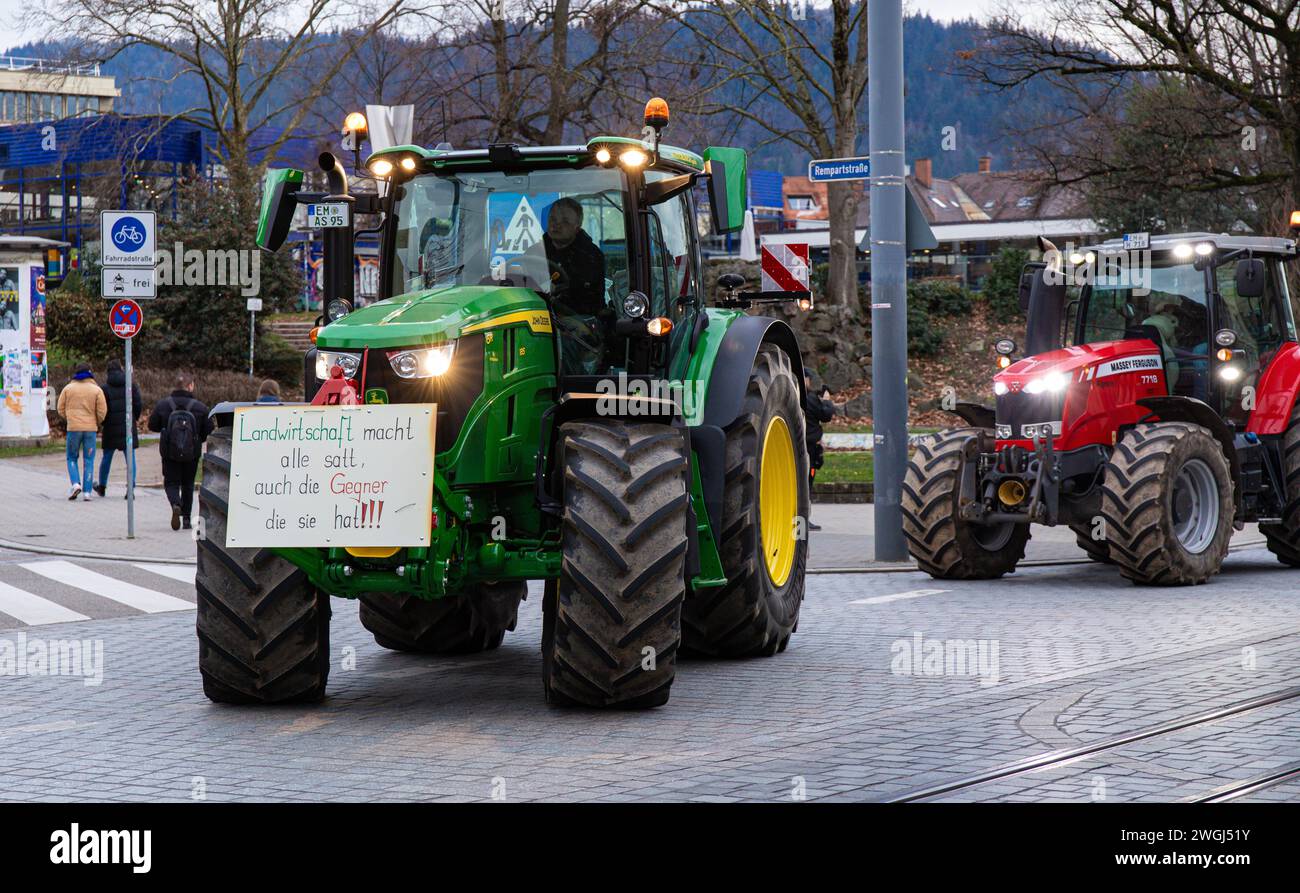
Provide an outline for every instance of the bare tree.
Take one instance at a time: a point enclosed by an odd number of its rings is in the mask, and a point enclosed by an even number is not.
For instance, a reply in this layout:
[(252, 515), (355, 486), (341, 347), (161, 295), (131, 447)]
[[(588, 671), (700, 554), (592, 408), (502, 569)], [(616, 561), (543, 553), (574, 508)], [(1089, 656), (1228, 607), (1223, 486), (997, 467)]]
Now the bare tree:
[[(1271, 214), (1300, 204), (1300, 0), (1055, 0), (1030, 21), (1010, 12), (989, 25), (987, 44), (968, 61), (967, 70), (992, 85), (1010, 89), (1043, 78), (1061, 87), (1062, 102), (1052, 117), (1039, 123), (1038, 156), (1063, 181), (1109, 181), (1193, 191), (1243, 190), (1280, 196)], [(1170, 149), (1162, 158), (1132, 158), (1112, 149), (1124, 144), (1124, 130), (1143, 129), (1143, 141)], [(1169, 103), (1159, 114), (1127, 115), (1136, 90), (1155, 91)], [(1181, 177), (1165, 161), (1189, 145), (1212, 148), (1184, 158)], [(1152, 177), (1153, 166), (1165, 174)]]
[[(850, 0), (830, 0), (827, 8), (818, 8), (803, 0), (723, 0), (705, 5), (660, 2), (661, 11), (690, 30), (694, 38), (681, 64), (699, 66), (708, 72), (709, 91), (698, 112), (715, 116), (734, 116), (766, 130), (773, 140), (787, 141), (814, 157), (854, 156), (862, 126), (860, 111), (867, 83), (867, 3)], [(830, 259), (827, 300), (846, 308), (856, 300), (856, 217), (862, 194), (857, 182), (828, 183)]]
[[(133, 47), (150, 47), (175, 64), (168, 79), (173, 82), (196, 77), (204, 99), (172, 117), (199, 124), (212, 132), (243, 216), (251, 218), (255, 207), (255, 149), (269, 159), (283, 146), (355, 53), (360, 41), (339, 40), (338, 30), (364, 40), (396, 19), (402, 13), (406, 0), (385, 0), (379, 9), (350, 8), (342, 12), (339, 0), (310, 0), (302, 4), (279, 0), (51, 0), (52, 20), (64, 21), (69, 31), (78, 35), (81, 51), (97, 58), (112, 58)], [(259, 133), (265, 136), (257, 146), (254, 141)]]

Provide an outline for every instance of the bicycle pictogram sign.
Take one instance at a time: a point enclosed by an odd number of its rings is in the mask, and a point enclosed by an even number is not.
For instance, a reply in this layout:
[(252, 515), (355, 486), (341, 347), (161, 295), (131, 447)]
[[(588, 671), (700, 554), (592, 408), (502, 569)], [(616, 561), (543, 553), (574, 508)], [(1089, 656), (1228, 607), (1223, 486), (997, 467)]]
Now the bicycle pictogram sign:
[(142, 310), (139, 304), (130, 300), (120, 300), (113, 305), (110, 311), (110, 328), (114, 334), (120, 338), (129, 339), (138, 333), (142, 326), (143, 320)]
[(112, 228), (111, 237), (116, 246), (127, 252), (133, 252), (144, 244), (146, 236), (145, 228), (142, 222), (135, 217), (127, 216), (118, 219)]

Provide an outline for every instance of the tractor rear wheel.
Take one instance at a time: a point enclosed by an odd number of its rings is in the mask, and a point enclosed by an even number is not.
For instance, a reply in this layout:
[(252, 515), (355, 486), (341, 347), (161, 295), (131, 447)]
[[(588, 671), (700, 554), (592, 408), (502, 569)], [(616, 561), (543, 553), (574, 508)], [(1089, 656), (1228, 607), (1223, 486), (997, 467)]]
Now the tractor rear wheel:
[(1141, 423), (1121, 435), (1103, 473), (1101, 515), (1104, 520), (1108, 552), (1124, 577), (1142, 585), (1189, 585), (1203, 583), (1219, 571), (1226, 555), (1233, 528), (1234, 509), (1233, 488), (1230, 467), (1219, 442), (1206, 428), (1186, 422)]
[(318, 701), (324, 697), (329, 668), (329, 596), (311, 585), (303, 571), (265, 549), (225, 547), (230, 483), (231, 428), (222, 426), (209, 435), (203, 464), (196, 576), (199, 661), (205, 695), (213, 701), (228, 703), (281, 703)]
[(937, 579), (994, 579), (1013, 571), (1024, 555), (1030, 532), (1028, 523), (975, 524), (957, 517), (957, 506), (965, 442), (982, 431), (976, 427), (939, 430), (932, 438), (918, 442), (905, 474), (901, 496), (904, 533), (907, 539), (909, 551), (921, 569)]
[(515, 628), (518, 608), (527, 591), (526, 582), (485, 583), (475, 591), (429, 600), (413, 595), (381, 592), (363, 593), (359, 598), (359, 618), (363, 626), (373, 634), (378, 644), (392, 650), (434, 654), (466, 654), (495, 649), (502, 643), (505, 632)]
[(1260, 530), (1266, 536), (1267, 546), (1283, 564), (1293, 567), (1300, 567), (1300, 402), (1292, 411), (1290, 420), (1282, 439), (1282, 459), (1285, 493), (1281, 524), (1260, 524)]
[(561, 575), (544, 597), (543, 680), (547, 701), (560, 706), (649, 708), (668, 701), (681, 635), (680, 612), (686, 584), (685, 572), (688, 546), (689, 456), (684, 430), (660, 424), (588, 420), (564, 423), (559, 430), (560, 453), (557, 467), (564, 475)]
[(772, 344), (763, 344), (757, 355), (739, 416), (726, 430), (724, 502), (718, 545), (727, 582), (724, 587), (691, 591), (682, 610), (683, 642), (686, 652), (727, 658), (772, 655), (784, 651), (796, 627), (804, 590), (808, 543), (806, 531), (810, 505), (808, 460), (800, 388), (787, 353)]
[(1106, 564), (1115, 564), (1110, 556), (1108, 547), (1104, 539), (1096, 540), (1092, 538), (1092, 528), (1088, 525), (1077, 524), (1079, 525), (1069, 525), (1071, 530), (1076, 534), (1076, 541), (1079, 548), (1083, 550), (1091, 560)]

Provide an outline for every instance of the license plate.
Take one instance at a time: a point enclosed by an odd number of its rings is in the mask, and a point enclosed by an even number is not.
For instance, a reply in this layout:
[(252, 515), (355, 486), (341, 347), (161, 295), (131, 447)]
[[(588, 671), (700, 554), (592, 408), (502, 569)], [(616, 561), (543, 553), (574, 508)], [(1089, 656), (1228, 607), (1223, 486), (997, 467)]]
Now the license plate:
[(1123, 235), (1123, 247), (1127, 250), (1137, 250), (1149, 248), (1149, 233), (1145, 232), (1139, 233), (1128, 233)]
[(345, 227), (349, 225), (349, 211), (348, 204), (343, 202), (336, 203), (316, 203), (307, 205), (307, 228), (332, 228)]

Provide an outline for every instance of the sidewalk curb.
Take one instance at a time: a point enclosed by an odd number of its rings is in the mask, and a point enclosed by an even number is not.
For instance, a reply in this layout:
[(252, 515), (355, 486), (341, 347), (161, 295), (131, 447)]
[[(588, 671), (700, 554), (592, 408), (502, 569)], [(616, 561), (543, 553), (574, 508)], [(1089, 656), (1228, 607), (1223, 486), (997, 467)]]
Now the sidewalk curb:
[(127, 556), (89, 551), (62, 549), (15, 542), (0, 537), (0, 548), (45, 555), (115, 561), (186, 565), (196, 565), (196, 558), (172, 558), (141, 556)]

